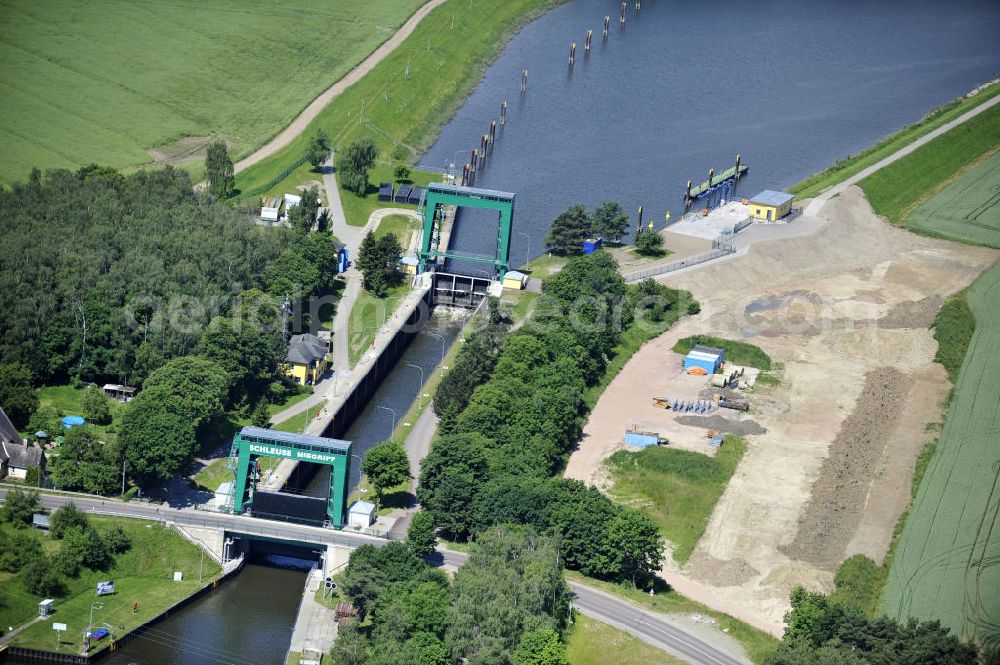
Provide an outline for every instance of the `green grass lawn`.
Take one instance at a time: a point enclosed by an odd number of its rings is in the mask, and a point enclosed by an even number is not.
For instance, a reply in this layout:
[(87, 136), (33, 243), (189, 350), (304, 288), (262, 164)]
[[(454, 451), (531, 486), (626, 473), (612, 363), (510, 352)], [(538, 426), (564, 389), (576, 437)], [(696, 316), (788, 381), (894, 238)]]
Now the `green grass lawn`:
[[(354, 193), (343, 188), (338, 180), (341, 201), (348, 224), (354, 226), (365, 226), (368, 222), (371, 213), (380, 208), (402, 208), (416, 210), (418, 206), (397, 202), (383, 202), (378, 200), (378, 183), (383, 182), (392, 182), (397, 190), (400, 184), (393, 182), (393, 174), (394, 166), (385, 164), (377, 164), (369, 174), (369, 186), (365, 196), (361, 197)], [(430, 182), (442, 180), (440, 174), (413, 168), (411, 172), (410, 180), (416, 185), (426, 187)]]
[(856, 155), (849, 156), (824, 171), (806, 178), (788, 190), (801, 198), (809, 198), (874, 164), (944, 124), (956, 118), (1000, 93), (1000, 84), (993, 84), (971, 97), (959, 98), (936, 109), (919, 121), (898, 131), (873, 146), (862, 151)]
[(705, 529), (714, 507), (747, 448), (741, 437), (728, 436), (714, 458), (694, 452), (663, 447), (650, 447), (638, 452), (618, 451), (609, 459), (608, 464), (614, 484), (610, 494), (617, 502), (631, 506), (646, 514), (656, 522), (661, 532), (673, 544), (673, 556), (680, 564), (687, 560)]
[(410, 292), (410, 283), (404, 275), (400, 283), (388, 289), (385, 298), (378, 298), (364, 289), (354, 304), (348, 321), (349, 357), (352, 366), (356, 364), (363, 354), (369, 350), (378, 330), (384, 326), (387, 320)]
[(279, 431), (301, 433), (303, 431), (310, 420), (314, 419), (326, 404), (326, 399), (322, 402), (309, 408), (302, 412), (273, 426), (274, 429)]
[[(309, 138), (320, 126), (328, 133), (334, 145), (343, 146), (362, 136), (370, 136), (380, 147), (382, 160), (414, 161), (414, 150), (427, 149), (438, 134), (441, 124), (450, 117), (478, 82), (486, 66), (502, 48), (509, 34), (543, 9), (555, 4), (555, 0), (479, 0), (471, 4), (465, 0), (451, 0), (430, 13), (403, 44), (364, 77), (324, 109), (306, 131), (286, 148), (237, 176), (236, 187), (248, 192), (267, 184), (304, 154)], [(364, 224), (367, 219), (366, 208), (354, 205), (360, 201), (341, 195), (351, 224)], [(374, 185), (383, 177), (373, 174), (370, 180)], [(483, 132), (488, 128), (488, 121), (484, 121)]]
[[(81, 402), (86, 388), (75, 388), (69, 384), (56, 386), (46, 386), (38, 389), (39, 406), (49, 406), (55, 409), (62, 415), (85, 415)], [(104, 441), (115, 435), (109, 431), (109, 426), (101, 426), (90, 423), (90, 425)], [(108, 401), (113, 419), (117, 419), (123, 408), (122, 403), (112, 400)], [(52, 436), (58, 436), (60, 432), (48, 432)]]
[(375, 233), (376, 238), (380, 238), (393, 233), (399, 241), (403, 249), (403, 255), (406, 256), (411, 239), (418, 233), (421, 227), (421, 223), (414, 219), (405, 215), (388, 215), (381, 220), (378, 228)]
[(232, 479), (232, 472), (227, 468), (228, 458), (224, 457), (215, 459), (198, 471), (193, 477), (196, 486), (202, 489), (213, 492), (217, 490), (219, 485)]
[(716, 611), (689, 599), (670, 589), (659, 589), (653, 597), (644, 591), (633, 589), (628, 583), (616, 584), (590, 578), (575, 571), (567, 571), (563, 572), (567, 580), (587, 585), (622, 598), (637, 606), (646, 608), (665, 614), (699, 614), (716, 619), (718, 630), (722, 630), (742, 644), (752, 662), (759, 663), (778, 646), (778, 641), (768, 634), (725, 614)]
[(577, 613), (573, 624), (567, 632), (566, 639), (568, 660), (571, 665), (603, 665), (612, 662), (618, 665), (682, 665), (686, 662), (650, 645), (627, 633), (604, 623)]
[(425, 0), (373, 0), (363, 3), (322, 3), (294, 0), (277, 5), (259, 0), (221, 0), (207, 4), (191, 0), (163, 3), (141, 0), (125, 3), (102, 0), (89, 2), (13, 0), (0, 6), (0, 91), (0, 140), (5, 147), (0, 182), (24, 179), (32, 167), (77, 167), (91, 162), (131, 168), (151, 161), (150, 148), (158, 147), (177, 158), (198, 146), (170, 145), (184, 137), (224, 136), (237, 156), (247, 153), (284, 128), (312, 99), (355, 66), (402, 25)]
[[(971, 120), (956, 127), (906, 156), (867, 177), (859, 183), (875, 211), (895, 224), (906, 224), (908, 215), (951, 180), (964, 168), (1000, 146), (1000, 106), (994, 106)], [(962, 206), (961, 210), (953, 210), (944, 216), (929, 210), (922, 216), (923, 222), (915, 230), (931, 229), (947, 237), (984, 244), (990, 241), (997, 243), (997, 211), (986, 210), (985, 214), (994, 220), (993, 226), (977, 227), (963, 220), (969, 211), (965, 206), (971, 198), (982, 201), (990, 198), (988, 193), (996, 178), (986, 173), (977, 184), (969, 184), (975, 191), (962, 190), (940, 198), (935, 197), (934, 208), (953, 208), (957, 205)], [(928, 219), (938, 220), (932, 224)]]
[(725, 350), (725, 362), (734, 364), (750, 366), (766, 372), (772, 368), (771, 357), (758, 347), (747, 343), (704, 335), (696, 335), (681, 339), (675, 344), (672, 350), (676, 353), (686, 355), (696, 345), (701, 345), (717, 347)]
[[(105, 607), (94, 612), (95, 627), (109, 623), (119, 632), (131, 629), (187, 596), (220, 572), (219, 566), (209, 557), (203, 558), (199, 549), (162, 525), (136, 520), (89, 517), (98, 530), (114, 522), (124, 526), (133, 543), (131, 549), (117, 556), (112, 568), (105, 572), (83, 571), (79, 577), (68, 581), (68, 595), (64, 598), (56, 598), (53, 618), (34, 624), (16, 637), (13, 645), (51, 650), (55, 647), (52, 621), (68, 624), (60, 651), (69, 652), (79, 649), (79, 637), (88, 624), (91, 601), (95, 600), (94, 589), (97, 581), (114, 580), (116, 588), (116, 594), (99, 598)], [(21, 580), (23, 572), (4, 580), (2, 593), (8, 600), (7, 607), (0, 611), (0, 621), (4, 626), (21, 624), (36, 615), (39, 599), (24, 591)], [(185, 581), (173, 582), (173, 571), (182, 571)], [(134, 600), (139, 603), (139, 612), (132, 615), (131, 604)], [(199, 568), (203, 561), (203, 582), (198, 582)], [(38, 532), (38, 538), (47, 538)]]
[(940, 310), (933, 323), (934, 337), (938, 344), (935, 360), (944, 366), (952, 383), (956, 384), (960, 369), (976, 327), (976, 321), (967, 299), (967, 289), (946, 300)]

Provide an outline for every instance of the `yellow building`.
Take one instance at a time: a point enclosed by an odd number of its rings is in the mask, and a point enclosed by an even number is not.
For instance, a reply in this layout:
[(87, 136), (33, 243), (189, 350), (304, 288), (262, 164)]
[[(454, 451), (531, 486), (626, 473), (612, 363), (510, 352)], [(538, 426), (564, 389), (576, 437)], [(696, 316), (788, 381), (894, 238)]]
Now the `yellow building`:
[(791, 205), (794, 195), (783, 192), (770, 190), (765, 190), (749, 200), (749, 215), (752, 219), (767, 221), (776, 221), (787, 215), (791, 210)]
[(518, 271), (509, 271), (504, 274), (503, 284), (503, 288), (509, 289), (520, 290), (524, 288), (527, 281), (527, 277), (525, 274)]
[(418, 271), (419, 261), (414, 257), (407, 256), (401, 259), (398, 265), (398, 270), (404, 274), (409, 275), (416, 275)]
[(328, 367), (327, 357), (329, 349), (326, 341), (315, 335), (307, 333), (293, 336), (290, 341), (285, 362), (285, 374), (298, 384), (315, 385), (322, 377)]

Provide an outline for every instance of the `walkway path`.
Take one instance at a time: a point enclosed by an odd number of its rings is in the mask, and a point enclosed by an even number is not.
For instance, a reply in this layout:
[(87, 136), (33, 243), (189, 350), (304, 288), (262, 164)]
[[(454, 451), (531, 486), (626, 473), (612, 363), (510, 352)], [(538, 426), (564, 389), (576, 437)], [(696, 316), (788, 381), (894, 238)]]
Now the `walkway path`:
[(836, 185), (829, 188), (813, 199), (803, 212), (808, 215), (817, 215), (822, 206), (830, 199), (840, 194), (849, 187), (858, 183), (865, 178), (911, 153), (941, 135), (991, 108), (1000, 102), (1000, 96), (995, 96), (956, 118), (921, 137), (887, 157), (855, 174)]
[(405, 24), (363, 61), (311, 102), (289, 125), (270, 141), (253, 153), (237, 162), (233, 169), (238, 173), (256, 164), (286, 147), (301, 134), (326, 106), (380, 63), (409, 37), (422, 20), (433, 10), (443, 4), (447, 0), (430, 0), (416, 11)]
[(335, 611), (316, 601), (315, 594), (324, 581), (322, 567), (316, 567), (310, 571), (306, 581), (290, 644), (289, 651), (294, 652), (317, 651), (323, 654), (328, 653), (334, 643), (337, 633)]

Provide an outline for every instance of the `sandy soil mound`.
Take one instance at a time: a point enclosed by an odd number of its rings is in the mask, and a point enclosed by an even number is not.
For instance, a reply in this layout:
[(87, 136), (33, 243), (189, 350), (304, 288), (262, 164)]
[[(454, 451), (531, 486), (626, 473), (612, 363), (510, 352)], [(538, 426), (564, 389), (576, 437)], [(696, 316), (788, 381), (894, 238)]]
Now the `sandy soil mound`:
[(799, 520), (795, 538), (788, 546), (781, 548), (789, 557), (834, 570), (843, 559), (846, 546), (853, 535), (867, 502), (870, 485), (901, 412), (903, 402), (913, 380), (890, 366), (869, 371), (857, 406), (844, 422), (832, 443), (811, 490), (811, 498)]

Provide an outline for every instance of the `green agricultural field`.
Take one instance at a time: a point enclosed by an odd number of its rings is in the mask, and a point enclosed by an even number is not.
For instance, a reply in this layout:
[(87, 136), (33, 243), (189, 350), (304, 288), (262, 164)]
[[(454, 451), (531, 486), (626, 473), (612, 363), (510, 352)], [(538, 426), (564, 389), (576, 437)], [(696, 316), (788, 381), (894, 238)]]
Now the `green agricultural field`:
[(672, 543), (674, 559), (682, 564), (687, 560), (705, 529), (714, 507), (743, 455), (746, 447), (745, 441), (741, 437), (728, 436), (714, 458), (699, 453), (665, 447), (650, 447), (638, 452), (619, 451), (610, 457), (608, 464), (614, 484), (610, 494), (617, 502), (634, 507), (654, 519), (662, 534)]
[[(429, 14), (399, 48), (322, 111), (303, 134), (286, 148), (237, 175), (236, 187), (245, 192), (254, 191), (272, 181), (304, 154), (307, 143), (317, 128), (324, 128), (335, 145), (344, 145), (362, 136), (370, 136), (381, 148), (380, 160), (413, 161), (416, 151), (429, 147), (445, 120), (452, 115), (479, 80), (485, 67), (501, 49), (510, 33), (533, 16), (554, 4), (558, 0), (477, 0), (473, 4), (463, 0), (450, 0)], [(355, 220), (348, 209), (348, 219)]]
[[(939, 620), (959, 635), (991, 645), (1000, 640), (1000, 566), (1000, 437), (1000, 295), (1000, 263), (983, 274), (967, 291), (967, 303), (976, 323), (958, 374), (947, 419), (908, 516), (892, 561), (882, 601), (882, 610), (903, 620), (908, 616)], [(997, 226), (997, 192), (1000, 187), (1000, 162), (995, 155), (971, 168), (917, 210), (907, 223), (925, 231), (1000, 248), (1000, 230)], [(959, 328), (941, 343), (955, 346), (964, 343), (965, 332)], [(966, 318), (958, 310), (949, 317), (959, 324)]]
[(906, 218), (907, 227), (922, 233), (954, 239), (970, 243), (1000, 248), (1000, 153), (995, 153), (962, 174), (937, 195), (922, 205)]
[(25, 178), (32, 167), (74, 167), (93, 162), (127, 168), (157, 160), (175, 162), (198, 156), (205, 140), (181, 138), (214, 135), (225, 137), (236, 155), (245, 155), (284, 128), (309, 102), (366, 57), (394, 33), (425, 0), (370, 0), (360, 3), (291, 0), (279, 4), (257, 0), (219, 0), (209, 3), (186, 0), (172, 2), (92, 0), (88, 2), (13, 0), (0, 5), (0, 140), (5, 149), (0, 171), (0, 183)]
[(1000, 263), (976, 280), (969, 292), (969, 303), (978, 323), (959, 375), (947, 420), (908, 517), (890, 569), (883, 599), (883, 610), (901, 620), (911, 615), (924, 619), (938, 619), (957, 634), (990, 643), (1000, 639), (1000, 593), (1000, 505), (1000, 448), (997, 444), (1000, 425), (1000, 285)]

